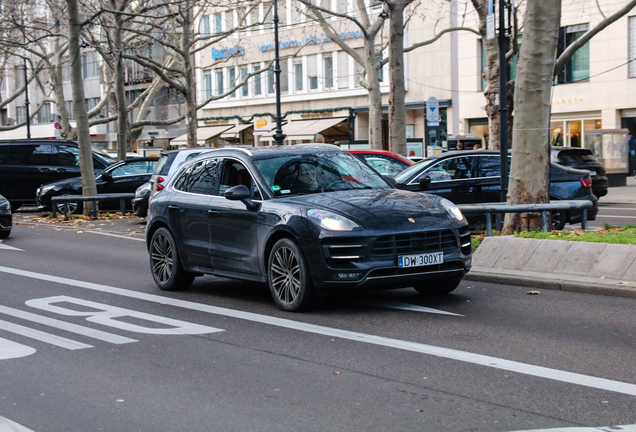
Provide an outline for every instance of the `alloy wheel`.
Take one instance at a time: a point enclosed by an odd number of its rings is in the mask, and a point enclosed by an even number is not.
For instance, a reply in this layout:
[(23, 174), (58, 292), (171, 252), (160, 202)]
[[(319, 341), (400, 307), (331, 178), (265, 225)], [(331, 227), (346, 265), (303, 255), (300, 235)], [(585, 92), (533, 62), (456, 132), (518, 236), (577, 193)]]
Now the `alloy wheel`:
[(301, 272), (298, 258), (293, 250), (284, 244), (275, 251), (271, 265), (272, 279), (271, 284), (276, 296), (280, 302), (289, 305), (293, 304), (300, 294), (301, 284)]
[(159, 234), (154, 237), (151, 244), (150, 251), (152, 271), (157, 280), (162, 283), (167, 283), (172, 275), (174, 262), (173, 261), (173, 255), (172, 244), (165, 235)]

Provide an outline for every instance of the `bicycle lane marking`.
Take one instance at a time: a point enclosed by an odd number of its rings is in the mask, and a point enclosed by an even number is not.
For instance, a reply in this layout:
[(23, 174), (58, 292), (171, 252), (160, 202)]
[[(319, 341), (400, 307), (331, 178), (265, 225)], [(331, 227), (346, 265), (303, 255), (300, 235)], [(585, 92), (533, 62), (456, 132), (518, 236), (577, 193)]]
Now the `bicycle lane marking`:
[(137, 292), (115, 287), (0, 266), (0, 272), (56, 283), (143, 300), (164, 305), (169, 305), (186, 309), (239, 319), (300, 331), (364, 343), (426, 354), (487, 367), (514, 372), (526, 375), (618, 393), (636, 396), (636, 385), (629, 383), (580, 374), (473, 353), (447, 348), (351, 331), (300, 322), (292, 320), (191, 302), (157, 295)]

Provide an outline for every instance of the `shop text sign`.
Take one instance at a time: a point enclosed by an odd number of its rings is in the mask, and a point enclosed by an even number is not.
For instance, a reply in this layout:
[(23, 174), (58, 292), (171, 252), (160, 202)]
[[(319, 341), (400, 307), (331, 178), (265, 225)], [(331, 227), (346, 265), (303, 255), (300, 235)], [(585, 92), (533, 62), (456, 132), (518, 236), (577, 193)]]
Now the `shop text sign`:
[[(320, 44), (333, 41), (329, 37), (322, 33), (321, 35), (305, 36), (300, 40), (288, 40), (279, 42), (279, 49), (284, 49), (289, 48), (300, 47), (304, 45)], [(337, 34), (343, 40), (358, 38), (364, 36), (361, 30), (348, 30)], [(274, 42), (269, 44), (258, 44), (258, 50), (262, 52), (275, 50), (275, 46)]]
[(212, 47), (211, 52), (212, 59), (219, 59), (228, 58), (234, 56), (239, 56), (244, 55), (243, 47), (239, 46), (234, 47), (221, 49), (216, 49)]

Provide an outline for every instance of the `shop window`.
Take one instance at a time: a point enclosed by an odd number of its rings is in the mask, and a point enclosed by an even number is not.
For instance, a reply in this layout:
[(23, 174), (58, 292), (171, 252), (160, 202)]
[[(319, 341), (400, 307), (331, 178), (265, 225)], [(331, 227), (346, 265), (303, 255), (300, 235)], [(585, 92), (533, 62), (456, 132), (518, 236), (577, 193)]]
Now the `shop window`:
[[(559, 84), (579, 82), (584, 81), (588, 81), (590, 76), (589, 71), (590, 56), (589, 49), (589, 41), (575, 52), (564, 68), (555, 79), (555, 83)], [(562, 27), (559, 31), (559, 38), (557, 50), (557, 58), (573, 43), (584, 34), (588, 31), (588, 24), (581, 24), (581, 25)]]
[(338, 88), (348, 88), (350, 84), (349, 83), (349, 55), (344, 51), (338, 51), (338, 61), (337, 65), (338, 71)]
[(307, 66), (308, 82), (308, 86), (309, 90), (314, 90), (318, 89), (318, 84), (317, 61), (317, 55), (311, 55), (307, 57)]

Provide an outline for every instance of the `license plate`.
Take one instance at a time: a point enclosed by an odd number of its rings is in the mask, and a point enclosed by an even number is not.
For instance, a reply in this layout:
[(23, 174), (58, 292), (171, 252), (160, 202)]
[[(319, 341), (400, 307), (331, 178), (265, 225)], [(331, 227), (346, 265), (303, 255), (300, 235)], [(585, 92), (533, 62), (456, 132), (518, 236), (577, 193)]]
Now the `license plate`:
[(590, 175), (593, 176), (595, 176), (597, 174), (596, 171), (590, 171)]
[(398, 256), (398, 267), (403, 268), (432, 265), (439, 264), (443, 263), (443, 252), (434, 252), (432, 253), (418, 254), (402, 256)]

